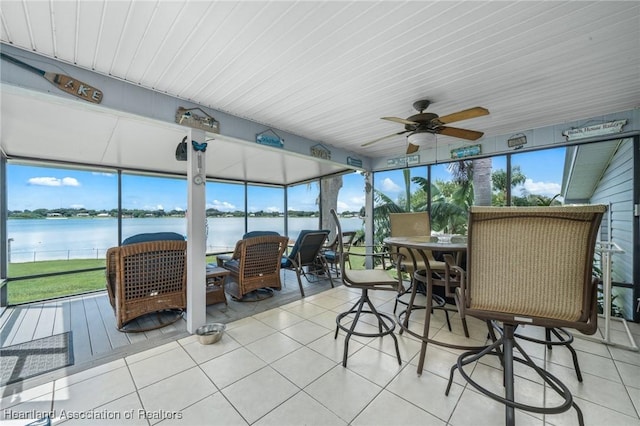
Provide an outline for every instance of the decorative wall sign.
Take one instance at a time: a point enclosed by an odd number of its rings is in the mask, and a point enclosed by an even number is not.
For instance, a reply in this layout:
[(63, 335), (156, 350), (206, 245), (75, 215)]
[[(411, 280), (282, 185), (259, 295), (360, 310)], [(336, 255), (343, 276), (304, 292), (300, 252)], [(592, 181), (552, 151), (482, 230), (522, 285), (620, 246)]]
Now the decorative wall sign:
[(451, 150), (451, 159), (458, 159), (466, 157), (475, 156), (481, 154), (481, 145), (479, 144), (477, 145), (467, 146)]
[(527, 143), (527, 139), (525, 135), (521, 133), (512, 136), (507, 140), (507, 144), (509, 148), (516, 147), (517, 150)]
[(103, 93), (99, 90), (85, 83), (67, 75), (54, 73), (45, 71), (32, 66), (1, 52), (0, 56), (4, 59), (19, 66), (42, 76), (47, 80), (60, 89), (70, 94), (86, 101), (99, 104), (103, 97)]
[(580, 128), (574, 128), (563, 131), (562, 134), (568, 140), (572, 140), (589, 137), (610, 134), (619, 133), (622, 131), (622, 127), (627, 124), (627, 120), (624, 119), (584, 127)]
[(347, 159), (347, 164), (356, 167), (362, 167), (362, 160), (348, 156)]
[(268, 129), (260, 133), (256, 134), (256, 142), (259, 144), (273, 147), (282, 148), (284, 145), (284, 139), (279, 136), (273, 129)]
[(311, 156), (318, 158), (329, 160), (331, 159), (331, 151), (327, 148), (321, 144), (316, 144), (310, 148), (310, 152)]
[(412, 165), (419, 164), (420, 160), (420, 155), (408, 155), (387, 160), (387, 165), (391, 167), (400, 166)]
[[(175, 119), (176, 123), (190, 127), (213, 133), (219, 133), (219, 122), (213, 117), (201, 109), (199, 108), (191, 108), (187, 109), (182, 107), (179, 107), (176, 113)], [(199, 110), (204, 116), (197, 115), (191, 111)]]

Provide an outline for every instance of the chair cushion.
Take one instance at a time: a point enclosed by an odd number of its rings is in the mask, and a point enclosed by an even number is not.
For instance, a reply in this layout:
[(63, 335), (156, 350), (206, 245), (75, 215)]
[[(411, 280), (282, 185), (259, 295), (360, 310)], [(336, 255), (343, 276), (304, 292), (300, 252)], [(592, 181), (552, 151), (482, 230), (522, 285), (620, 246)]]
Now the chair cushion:
[(233, 259), (234, 260), (229, 260), (225, 262), (224, 261), (223, 267), (228, 270), (232, 271), (232, 273), (238, 274), (239, 270), (239, 260)]
[(376, 287), (377, 285), (384, 286), (393, 286), (397, 287), (399, 285), (398, 280), (390, 276), (386, 271), (378, 269), (367, 269), (363, 270), (348, 270), (348, 280), (354, 284), (359, 286)]
[(330, 263), (334, 263), (336, 259), (337, 255), (335, 251), (331, 250), (327, 250), (323, 252), (323, 254), (326, 260)]
[(288, 255), (283, 257), (281, 261), (281, 268), (291, 268), (293, 265), (290, 259), (294, 259), (297, 255), (302, 241), (305, 235), (311, 233), (324, 232), (328, 235), (330, 231), (326, 230), (301, 230), (294, 245)]
[(126, 245), (144, 242), (172, 240), (173, 241), (183, 241), (186, 239), (183, 235), (173, 232), (159, 232), (155, 233), (143, 233), (134, 235), (125, 239), (122, 243), (122, 245)]
[(244, 234), (242, 239), (245, 239), (254, 237), (267, 236), (277, 236), (281, 235), (278, 232), (274, 231), (251, 231), (249, 232)]

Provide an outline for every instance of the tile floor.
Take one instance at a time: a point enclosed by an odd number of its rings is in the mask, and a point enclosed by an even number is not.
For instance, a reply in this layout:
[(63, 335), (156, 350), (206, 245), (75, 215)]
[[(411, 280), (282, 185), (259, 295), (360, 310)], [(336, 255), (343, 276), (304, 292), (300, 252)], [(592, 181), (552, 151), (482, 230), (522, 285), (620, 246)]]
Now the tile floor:
[[(212, 345), (201, 345), (194, 335), (32, 387), (28, 383), (0, 388), (2, 395), (0, 417), (3, 425), (25, 425), (44, 413), (52, 413), (52, 424), (133, 425), (421, 425), (504, 425), (504, 407), (471, 388), (457, 373), (449, 397), (444, 394), (450, 367), (457, 358), (456, 351), (429, 345), (424, 373), (418, 377), (416, 370), (420, 342), (405, 334), (399, 337), (402, 365), (398, 366), (392, 339), (351, 338), (347, 369), (341, 365), (344, 333), (334, 339), (336, 313), (347, 310), (359, 294), (342, 286), (230, 323), (221, 341)], [(584, 414), (586, 425), (640, 425), (640, 353), (577, 338), (575, 344), (584, 378), (583, 384), (577, 381), (568, 350), (559, 347), (548, 353), (541, 345), (526, 344), (527, 351), (567, 384)], [(453, 331), (449, 333), (442, 311), (433, 314), (431, 335), (443, 342), (481, 344), (486, 340), (485, 323), (470, 320), (471, 339), (464, 338), (459, 317), (452, 317)], [(553, 402), (554, 397), (540, 379), (517, 367), (516, 394), (523, 402), (538, 404)], [(518, 425), (576, 425), (577, 421), (575, 410), (563, 414), (545, 415), (516, 412)], [(501, 373), (495, 358), (469, 365), (473, 377), (495, 391), (501, 388)], [(383, 312), (393, 311), (393, 293), (373, 292), (371, 296)], [(420, 329), (425, 311), (416, 311), (412, 316), (411, 328)], [(613, 322), (614, 338), (627, 338), (621, 331), (622, 324)], [(640, 340), (640, 324), (631, 323), (636, 340)], [(535, 326), (523, 331), (537, 333)]]

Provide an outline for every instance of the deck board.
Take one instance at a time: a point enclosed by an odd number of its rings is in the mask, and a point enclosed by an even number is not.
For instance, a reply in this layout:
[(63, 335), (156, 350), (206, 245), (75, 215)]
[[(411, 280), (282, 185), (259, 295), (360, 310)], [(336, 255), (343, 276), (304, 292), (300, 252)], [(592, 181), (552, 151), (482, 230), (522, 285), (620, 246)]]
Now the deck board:
[(120, 332), (116, 327), (116, 321), (114, 312), (105, 293), (102, 295), (95, 298), (97, 307), (101, 315), (102, 321), (105, 326), (105, 329), (112, 348), (116, 349), (130, 344), (131, 343), (127, 333)]
[(107, 331), (103, 322), (102, 317), (96, 303), (95, 297), (88, 297), (84, 299), (84, 306), (86, 314), (89, 333), (91, 354), (93, 356), (110, 352), (113, 349), (109, 340)]
[(33, 339), (36, 339), (51, 336), (54, 334), (53, 330), (56, 313), (56, 304), (44, 303), (42, 307), (41, 313), (37, 324), (36, 329), (33, 335)]
[(91, 349), (90, 339), (85, 308), (82, 298), (78, 298), (70, 301), (70, 313), (71, 329), (73, 332), (73, 340), (74, 356), (77, 363), (83, 362), (91, 358), (92, 354)]
[(36, 329), (43, 307), (43, 303), (36, 303), (38, 304), (29, 305), (25, 310), (25, 314), (16, 333), (12, 339), (10, 344), (13, 345), (26, 342), (33, 340)]
[(62, 299), (56, 302), (56, 315), (53, 329), (55, 334), (66, 332), (71, 330), (70, 303), (72, 299)]
[(25, 315), (28, 307), (20, 306), (12, 310), (11, 315), (11, 319), (7, 322), (3, 328), (2, 332), (0, 333), (1, 343), (2, 346), (10, 346), (13, 339), (18, 332), (21, 323)]

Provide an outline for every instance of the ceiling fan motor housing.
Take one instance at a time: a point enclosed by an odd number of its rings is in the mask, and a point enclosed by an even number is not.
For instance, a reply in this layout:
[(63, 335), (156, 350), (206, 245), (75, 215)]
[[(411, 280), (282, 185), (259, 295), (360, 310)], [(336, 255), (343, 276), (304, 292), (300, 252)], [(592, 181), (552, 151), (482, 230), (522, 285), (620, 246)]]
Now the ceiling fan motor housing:
[(417, 124), (405, 124), (405, 130), (410, 131), (432, 131), (437, 129), (437, 122), (432, 122), (432, 120), (437, 119), (439, 116), (433, 113), (421, 113), (409, 117), (407, 120), (417, 123)]

